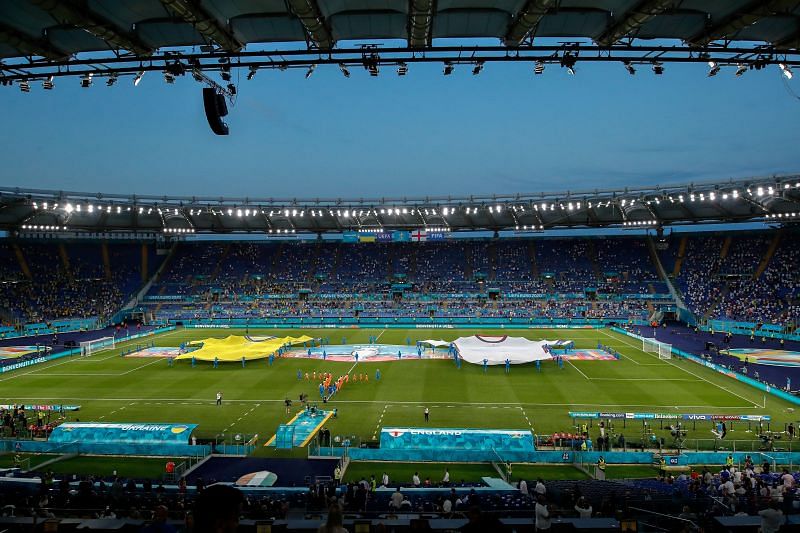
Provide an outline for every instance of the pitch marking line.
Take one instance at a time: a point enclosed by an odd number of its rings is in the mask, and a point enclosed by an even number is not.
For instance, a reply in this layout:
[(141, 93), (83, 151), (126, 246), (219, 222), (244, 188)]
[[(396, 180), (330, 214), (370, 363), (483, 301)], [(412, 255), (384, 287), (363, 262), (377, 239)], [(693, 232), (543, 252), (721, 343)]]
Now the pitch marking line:
[(585, 379), (590, 380), (592, 380), (586, 374), (577, 367), (568, 359), (567, 358), (567, 363), (568, 363), (584, 377)]
[[(78, 356), (64, 356), (68, 359), (51, 364), (47, 364), (51, 362), (49, 362), (38, 365), (33, 365), (34, 367), (39, 366), (39, 368), (35, 368), (27, 372), (19, 373), (15, 373), (6, 378), (0, 379), (0, 383), (23, 376), (34, 374), (48, 370), (58, 366), (64, 365), (70, 363), (75, 363), (87, 360)], [(162, 338), (178, 332), (178, 330), (174, 330), (166, 333), (154, 336), (155, 337)], [(90, 374), (93, 375), (102, 375), (100, 374)], [(119, 357), (115, 355), (112, 357)], [(129, 340), (124, 342), (130, 342)]]
[(386, 329), (383, 329), (380, 334), (376, 337), (375, 341), (376, 345), (377, 343), (380, 338), (386, 331)]
[[(671, 365), (712, 385), (713, 385), (722, 390), (741, 399), (748, 401), (756, 407), (761, 408), (766, 408), (763, 406), (758, 405), (755, 401), (729, 390), (723, 386), (707, 379), (674, 363), (670, 360), (665, 360), (665, 362)], [(622, 341), (632, 347), (638, 349), (638, 347), (624, 340)], [(603, 331), (606, 335), (611, 336), (607, 332)], [(651, 356), (656, 357), (651, 354), (644, 352)]]
[[(504, 405), (514, 406), (545, 407), (584, 406), (608, 408), (617, 407), (676, 408), (689, 408), (706, 409), (710, 408), (727, 409), (763, 409), (763, 406), (753, 406), (750, 402), (744, 406), (718, 406), (705, 404), (701, 405), (680, 405), (670, 404), (666, 405), (646, 404), (607, 404), (585, 403), (536, 403), (502, 402), (487, 403), (475, 402), (465, 402), (457, 407), (469, 406)], [(93, 397), (89, 398), (69, 397), (9, 397), (1, 399), (8, 401), (20, 400), (25, 401), (78, 401), (115, 402), (120, 401), (129, 402), (133, 401), (142, 402), (162, 402), (166, 405), (179, 404), (185, 401), (197, 402), (197, 398), (182, 399), (178, 398), (103, 398)], [(385, 404), (389, 406), (396, 405), (413, 405), (423, 407), (418, 401), (358, 400), (338, 400), (337, 403), (346, 404)], [(258, 402), (283, 403), (285, 398), (275, 399), (226, 399), (225, 403), (251, 403)], [(212, 400), (202, 405), (212, 402)]]

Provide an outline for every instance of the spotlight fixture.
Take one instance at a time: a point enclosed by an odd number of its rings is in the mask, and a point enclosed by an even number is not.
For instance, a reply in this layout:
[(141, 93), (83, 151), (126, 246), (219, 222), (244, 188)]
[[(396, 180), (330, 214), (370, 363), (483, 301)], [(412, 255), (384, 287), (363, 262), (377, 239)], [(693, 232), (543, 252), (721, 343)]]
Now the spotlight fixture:
[[(373, 60), (372, 60), (367, 64), (367, 68), (371, 77), (377, 77), (379, 73), (379, 69), (377, 59)], [(398, 75), (399, 73), (399, 68), (398, 70)]]
[(48, 90), (52, 90), (54, 87), (54, 76), (48, 76), (43, 82), (42, 87), (43, 85), (43, 89)]
[(630, 61), (624, 61), (624, 64), (625, 68), (630, 75), (635, 75), (636, 71), (636, 70)]
[(719, 72), (720, 68), (719, 64), (713, 61), (709, 61), (708, 64), (710, 69), (708, 73), (707, 77), (712, 77), (716, 76)]
[(145, 73), (146, 72), (142, 70), (137, 73), (133, 81), (133, 84), (135, 87), (138, 86), (142, 79)]
[(791, 80), (793, 77), (793, 73), (789, 66), (783, 63), (779, 63), (779, 68), (781, 69), (782, 73), (787, 79)]
[(222, 66), (222, 68), (220, 74), (223, 81), (231, 81), (230, 66), (226, 64)]
[(398, 76), (404, 76), (406, 75), (408, 71), (408, 67), (406, 63), (401, 61), (398, 65), (397, 72)]
[(342, 73), (345, 78), (349, 78), (350, 76), (350, 72), (346, 65), (343, 63), (339, 63), (339, 67)]
[(252, 80), (256, 73), (258, 69), (258, 67), (254, 66), (249, 66), (249, 71), (247, 75), (247, 79), (248, 81)]
[(92, 73), (85, 73), (81, 78), (81, 87), (86, 88), (90, 87), (92, 83)]
[(175, 80), (175, 76), (172, 73), (168, 72), (164, 72), (164, 81), (168, 84), (174, 84)]
[(315, 70), (317, 64), (314, 64), (310, 65), (305, 75), (305, 79), (309, 79)]
[(118, 78), (118, 76), (116, 73), (112, 73), (108, 78), (106, 81), (106, 85), (109, 87), (113, 86), (116, 82)]
[(30, 91), (30, 87), (29, 83), (25, 80), (23, 80), (19, 82), (19, 87), (22, 93), (29, 93)]
[(664, 71), (664, 66), (660, 62), (656, 61), (652, 63), (652, 69), (655, 75), (663, 75)]
[(570, 75), (575, 75), (575, 66), (577, 58), (569, 52), (565, 52), (563, 57), (561, 59), (561, 66), (566, 69)]
[(443, 72), (444, 76), (448, 76), (452, 74), (454, 70), (454, 66), (451, 62), (447, 61), (445, 64)]
[(535, 75), (542, 75), (545, 69), (545, 63), (540, 60), (535, 63), (534, 72)]
[(478, 61), (474, 67), (472, 73), (473, 75), (477, 75), (480, 74), (483, 69), (484, 65), (484, 61)]
[(747, 65), (742, 64), (738, 64), (735, 74), (736, 77), (741, 77), (748, 69)]

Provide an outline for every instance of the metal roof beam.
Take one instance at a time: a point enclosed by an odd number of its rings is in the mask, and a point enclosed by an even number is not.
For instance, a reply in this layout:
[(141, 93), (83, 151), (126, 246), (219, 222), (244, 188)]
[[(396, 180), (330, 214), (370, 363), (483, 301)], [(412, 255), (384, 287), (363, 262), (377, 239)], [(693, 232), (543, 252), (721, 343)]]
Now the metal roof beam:
[(409, 18), (408, 40), (410, 48), (424, 48), (429, 46), (432, 41), (432, 30), (434, 7), (434, 0), (412, 0)]
[(153, 49), (134, 35), (119, 31), (111, 24), (90, 11), (84, 2), (49, 0), (29, 0), (30, 3), (46, 11), (61, 24), (73, 25), (82, 29), (101, 39), (114, 47), (132, 52), (138, 55), (148, 55), (152, 53)]
[(320, 49), (331, 49), (334, 44), (334, 40), (317, 4), (316, 0), (288, 0), (288, 4), (291, 10), (301, 23), (312, 42)]
[(202, 35), (216, 43), (228, 52), (237, 52), (243, 48), (244, 44), (238, 41), (229, 29), (219, 22), (213, 15), (208, 12), (195, 1), (191, 0), (161, 0), (161, 3), (171, 12), (175, 14), (189, 23)]
[(520, 46), (525, 39), (533, 32), (551, 7), (556, 4), (555, 0), (529, 0), (518, 14), (508, 30), (504, 39), (504, 45), (513, 47)]
[(777, 12), (786, 11), (787, 13), (798, 6), (798, 0), (772, 0), (767, 2), (754, 2), (752, 8), (736, 12), (733, 16), (723, 21), (719, 24), (706, 29), (703, 33), (692, 37), (689, 41), (692, 45), (703, 46), (720, 39), (724, 39), (753, 24), (764, 18), (771, 16)]
[(603, 46), (608, 46), (612, 45), (641, 27), (655, 17), (674, 5), (674, 0), (643, 0), (624, 17), (609, 28), (602, 35), (596, 39), (597, 43)]
[(0, 23), (0, 42), (11, 46), (25, 55), (34, 56), (40, 56), (49, 59), (55, 60), (67, 58), (68, 54), (60, 51), (53, 47), (43, 39), (37, 40), (4, 24)]

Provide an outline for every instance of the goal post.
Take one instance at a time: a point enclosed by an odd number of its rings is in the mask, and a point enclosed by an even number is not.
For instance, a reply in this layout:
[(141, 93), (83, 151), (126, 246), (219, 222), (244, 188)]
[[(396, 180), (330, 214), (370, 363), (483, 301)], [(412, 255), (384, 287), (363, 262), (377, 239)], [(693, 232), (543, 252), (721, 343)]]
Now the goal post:
[(647, 353), (651, 353), (658, 354), (659, 359), (672, 359), (672, 345), (667, 343), (660, 342), (655, 339), (647, 338), (642, 338), (642, 350)]
[(95, 352), (108, 348), (114, 348), (116, 343), (115, 341), (115, 337), (104, 337), (87, 341), (81, 341), (79, 344), (81, 356), (87, 356), (91, 355)]

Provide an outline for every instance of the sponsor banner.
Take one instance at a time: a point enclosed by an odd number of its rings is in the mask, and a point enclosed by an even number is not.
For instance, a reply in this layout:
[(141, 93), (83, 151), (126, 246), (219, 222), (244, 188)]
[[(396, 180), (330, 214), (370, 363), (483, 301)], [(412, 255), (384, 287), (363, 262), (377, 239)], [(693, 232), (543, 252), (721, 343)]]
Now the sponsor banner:
[(188, 444), (190, 436), (198, 424), (144, 423), (103, 423), (69, 422), (56, 427), (49, 438), (49, 442), (56, 442), (73, 443), (71, 442), (117, 444), (122, 443), (167, 445), (172, 444)]
[(393, 233), (389, 232), (380, 232), (376, 234), (376, 240), (379, 242), (392, 242), (393, 238)]
[(601, 412), (569, 411), (568, 413), (571, 418), (592, 419), (667, 419), (672, 420), (677, 419), (695, 421), (771, 421), (771, 415), (746, 415), (724, 414), (701, 414), (643, 413), (629, 412), (625, 413)]
[(49, 404), (45, 405), (21, 404), (13, 405), (15, 404), (0, 404), (0, 409), (10, 410), (16, 408), (21, 407), (25, 410), (42, 411), (75, 411), (80, 410), (80, 405), (53, 405)]
[(0, 373), (3, 373), (15, 370), (29, 366), (47, 361), (49, 357), (38, 357), (33, 359), (29, 359), (25, 361), (8, 365), (0, 366)]
[(391, 427), (381, 429), (380, 442), (380, 448), (388, 450), (433, 450), (506, 451), (534, 451), (533, 436), (530, 430), (485, 430), (458, 428), (425, 428)]

